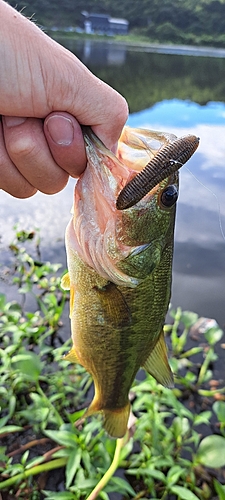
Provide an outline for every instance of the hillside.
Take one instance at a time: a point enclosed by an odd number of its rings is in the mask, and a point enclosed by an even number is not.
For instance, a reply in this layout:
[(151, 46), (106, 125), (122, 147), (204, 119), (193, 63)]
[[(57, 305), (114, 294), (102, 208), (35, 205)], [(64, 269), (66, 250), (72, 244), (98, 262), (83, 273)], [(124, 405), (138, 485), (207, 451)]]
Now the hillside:
[[(114, 17), (126, 18), (129, 22), (130, 29), (130, 33), (146, 38), (150, 41), (165, 43), (166, 42), (203, 45), (225, 46), (225, 0), (182, 0), (138, 0), (140, 1), (132, 0), (103, 0), (64, 0), (62, 5), (61, 0), (18, 0), (17, 5), (18, 10), (24, 9), (24, 14), (28, 17), (33, 15), (37, 23), (48, 28), (55, 27), (62, 28), (70, 26), (79, 26), (81, 21), (81, 11), (85, 10), (89, 12), (102, 13), (106, 13)], [(10, 5), (15, 6), (15, 0), (9, 0)]]

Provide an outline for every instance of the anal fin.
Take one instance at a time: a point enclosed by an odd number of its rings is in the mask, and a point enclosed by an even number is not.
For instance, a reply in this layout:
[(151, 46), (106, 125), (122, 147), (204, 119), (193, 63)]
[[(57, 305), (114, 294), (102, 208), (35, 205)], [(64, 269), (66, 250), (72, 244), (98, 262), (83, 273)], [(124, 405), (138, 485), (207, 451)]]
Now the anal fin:
[(155, 378), (159, 383), (168, 388), (173, 388), (174, 386), (173, 375), (170, 367), (168, 362), (167, 351), (167, 347), (165, 341), (163, 330), (162, 331), (159, 338), (154, 348), (148, 357), (143, 366), (147, 372)]

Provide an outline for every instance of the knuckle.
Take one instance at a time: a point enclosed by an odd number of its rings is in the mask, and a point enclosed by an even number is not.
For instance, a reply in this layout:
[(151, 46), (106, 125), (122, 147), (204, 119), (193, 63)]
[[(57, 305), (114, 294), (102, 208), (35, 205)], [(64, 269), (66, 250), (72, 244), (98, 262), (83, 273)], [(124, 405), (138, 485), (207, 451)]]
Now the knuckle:
[(115, 106), (111, 108), (113, 115), (114, 113), (116, 123), (117, 123), (118, 128), (120, 125), (121, 129), (122, 129), (126, 122), (129, 114), (129, 111), (128, 104), (124, 97), (118, 94), (118, 97)]
[(118, 113), (122, 123), (124, 125), (128, 118), (129, 112), (128, 104), (126, 100), (121, 95), (122, 99), (120, 103), (119, 112), (120, 113)]
[(27, 157), (32, 158), (38, 154), (37, 146), (33, 141), (31, 137), (22, 135), (11, 139), (6, 142), (6, 146), (9, 156), (15, 160), (15, 159), (22, 158), (26, 159)]

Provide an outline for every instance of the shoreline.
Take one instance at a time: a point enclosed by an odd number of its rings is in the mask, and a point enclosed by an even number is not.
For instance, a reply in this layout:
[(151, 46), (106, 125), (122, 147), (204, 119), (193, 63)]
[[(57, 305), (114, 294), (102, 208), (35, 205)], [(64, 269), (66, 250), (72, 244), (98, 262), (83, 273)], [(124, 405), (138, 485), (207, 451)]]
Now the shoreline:
[(167, 54), (197, 56), (208, 57), (225, 58), (225, 48), (217, 48), (209, 46), (196, 46), (184, 45), (162, 44), (139, 42), (141, 43), (125, 42), (125, 44), (128, 48), (130, 47), (134, 50), (143, 50), (147, 52)]
[(131, 41), (124, 39), (125, 40), (120, 39), (120, 40), (109, 37), (108, 39), (105, 37), (95, 37), (95, 35), (90, 35), (86, 37), (73, 36), (60, 32), (54, 32), (54, 37), (52, 32), (49, 31), (49, 35), (53, 38), (58, 39), (63, 38), (67, 40), (81, 41), (85, 42), (85, 41), (97, 43), (105, 43), (109, 45), (116, 45), (124, 47), (136, 51), (143, 51), (147, 52), (156, 53), (176, 55), (199, 56), (206, 57), (225, 58), (225, 48), (219, 48), (211, 46), (203, 46), (175, 44), (164, 44), (142, 41)]

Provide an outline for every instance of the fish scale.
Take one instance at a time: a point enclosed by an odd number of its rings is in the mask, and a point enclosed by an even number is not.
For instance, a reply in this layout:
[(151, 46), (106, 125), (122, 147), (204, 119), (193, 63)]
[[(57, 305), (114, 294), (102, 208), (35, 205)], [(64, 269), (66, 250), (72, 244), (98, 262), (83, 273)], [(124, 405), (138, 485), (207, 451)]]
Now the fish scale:
[(139, 203), (123, 211), (117, 210), (116, 201), (119, 193), (127, 182), (139, 170), (141, 174), (146, 153), (151, 157), (158, 152), (151, 149), (152, 139), (157, 139), (162, 149), (170, 140), (174, 142), (174, 135), (160, 133), (126, 127), (119, 141), (117, 156), (107, 149), (90, 128), (83, 129), (88, 162), (86, 169), (75, 186), (73, 216), (66, 229), (66, 245), (68, 265), (68, 272), (62, 279), (62, 288), (70, 290), (70, 314), (72, 334), (72, 350), (64, 357), (69, 361), (81, 364), (93, 377), (95, 392), (94, 397), (84, 416), (88, 417), (96, 413), (103, 414), (103, 426), (110, 436), (117, 438), (125, 436), (130, 411), (129, 392), (139, 367), (144, 367), (157, 381), (166, 387), (173, 387), (173, 378), (167, 357), (167, 351), (163, 331), (163, 324), (170, 300), (176, 196), (170, 197), (168, 207), (165, 192), (172, 185), (176, 194), (178, 190), (178, 174), (175, 170), (153, 187)]

